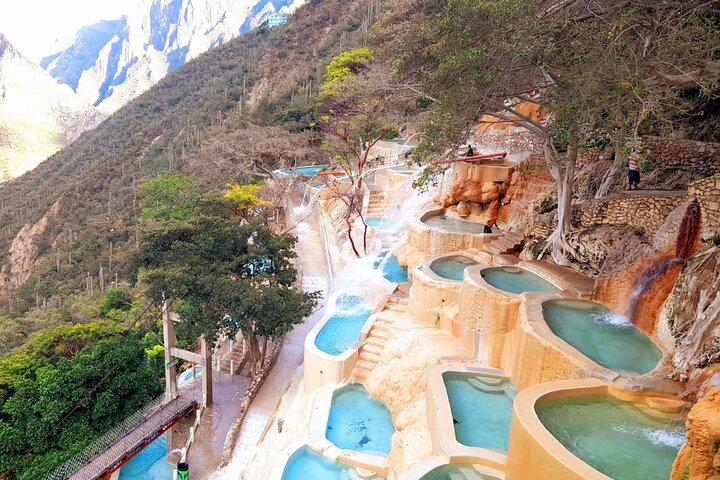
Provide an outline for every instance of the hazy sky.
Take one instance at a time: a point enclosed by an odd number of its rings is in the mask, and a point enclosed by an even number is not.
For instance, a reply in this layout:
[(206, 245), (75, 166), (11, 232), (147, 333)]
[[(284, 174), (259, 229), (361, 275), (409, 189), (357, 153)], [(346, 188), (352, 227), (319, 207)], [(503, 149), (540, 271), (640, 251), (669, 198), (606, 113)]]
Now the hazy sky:
[(103, 19), (117, 18), (135, 0), (0, 0), (0, 30), (21, 52), (36, 59), (54, 52), (54, 47), (57, 41), (67, 46), (81, 26)]

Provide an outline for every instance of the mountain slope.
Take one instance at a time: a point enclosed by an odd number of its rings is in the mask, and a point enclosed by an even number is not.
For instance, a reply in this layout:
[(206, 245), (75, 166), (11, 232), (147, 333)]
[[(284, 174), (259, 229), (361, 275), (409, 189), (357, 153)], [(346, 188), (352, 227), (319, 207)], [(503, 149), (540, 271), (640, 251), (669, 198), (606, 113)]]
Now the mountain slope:
[(91, 106), (82, 102), (67, 86), (59, 85), (44, 71), (17, 51), (0, 32), (0, 180), (16, 177), (33, 168), (48, 157), (73, 141), (84, 131), (96, 125), (105, 117)]
[(113, 112), (189, 60), (212, 48), (222, 44), (258, 25), (271, 14), (277, 12), (290, 13), (305, 0), (142, 0), (139, 7), (126, 16), (116, 20), (100, 22), (80, 30), (73, 45), (42, 60), (41, 65), (60, 83), (70, 86), (85, 101), (106, 112)]
[[(20, 178), (0, 186), (0, 261), (6, 272), (18, 270), (10, 264), (10, 247), (22, 229), (40, 232), (23, 240), (36, 246), (32, 260), (24, 265), (42, 265), (45, 258), (54, 268), (37, 267), (41, 273), (32, 276), (22, 291), (16, 293), (30, 300), (37, 290), (40, 297), (71, 293), (82, 288), (86, 274), (97, 276), (101, 262), (105, 265), (105, 274), (110, 275), (108, 261), (109, 243), (113, 242), (113, 268), (119, 268), (134, 250), (137, 184), (162, 172), (182, 170), (195, 172), (222, 186), (236, 175), (251, 175), (247, 164), (257, 158), (268, 158), (263, 164), (269, 169), (289, 158), (300, 161), (321, 157), (320, 148), (301, 132), (303, 123), (296, 121), (311, 109), (312, 99), (307, 93), (315, 88), (326, 64), (333, 55), (363, 38), (368, 29), (363, 19), (366, 9), (363, 0), (315, 0), (298, 9), (286, 26), (270, 29), (263, 26), (187, 63), (72, 144)], [(15, 278), (0, 275), (0, 295), (19, 285)], [(223, 164), (216, 167), (208, 157), (219, 157), (220, 146), (224, 151)], [(259, 152), (253, 138), (262, 138), (269, 149)], [(44, 229), (31, 229), (47, 215)], [(55, 256), (61, 259), (59, 273), (55, 268)]]

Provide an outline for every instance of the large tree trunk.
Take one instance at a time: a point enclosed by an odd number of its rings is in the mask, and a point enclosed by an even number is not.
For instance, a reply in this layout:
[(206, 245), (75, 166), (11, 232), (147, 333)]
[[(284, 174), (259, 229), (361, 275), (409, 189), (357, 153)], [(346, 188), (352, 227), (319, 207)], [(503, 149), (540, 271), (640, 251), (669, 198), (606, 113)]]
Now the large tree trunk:
[(251, 377), (257, 375), (258, 371), (258, 367), (261, 355), (260, 354), (257, 338), (255, 334), (249, 333), (247, 336), (248, 345), (249, 347), (250, 359)]
[(266, 337), (262, 337), (261, 348), (259, 364), (259, 367), (261, 370), (265, 362), (266, 355), (268, 342), (268, 338)]
[(609, 169), (605, 173), (601, 183), (593, 198), (600, 199), (606, 196), (617, 176), (621, 175), (625, 165), (626, 159), (625, 160), (624, 143), (625, 131), (621, 130), (618, 134), (615, 140), (614, 151), (614, 158), (613, 163)]
[(573, 228), (572, 223), (572, 209), (573, 187), (577, 157), (577, 150), (574, 146), (569, 147), (565, 159), (561, 159), (559, 154), (552, 143), (552, 139), (548, 139), (544, 146), (544, 151), (549, 168), (556, 184), (558, 196), (558, 222), (556, 228), (547, 239), (547, 245), (540, 255), (540, 259), (549, 251), (554, 262), (559, 265), (569, 265), (568, 256), (574, 257), (574, 249), (569, 243), (567, 239)]

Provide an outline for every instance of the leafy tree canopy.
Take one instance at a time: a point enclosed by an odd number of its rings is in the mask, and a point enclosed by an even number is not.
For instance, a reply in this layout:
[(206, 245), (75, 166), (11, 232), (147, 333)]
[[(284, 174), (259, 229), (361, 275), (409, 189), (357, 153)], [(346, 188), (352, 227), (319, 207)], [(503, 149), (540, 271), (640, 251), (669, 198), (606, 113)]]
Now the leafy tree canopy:
[(190, 176), (178, 174), (167, 174), (158, 177), (139, 187), (144, 204), (141, 214), (142, 219), (163, 221), (168, 220), (186, 221), (191, 217), (195, 204), (199, 195), (195, 180)]

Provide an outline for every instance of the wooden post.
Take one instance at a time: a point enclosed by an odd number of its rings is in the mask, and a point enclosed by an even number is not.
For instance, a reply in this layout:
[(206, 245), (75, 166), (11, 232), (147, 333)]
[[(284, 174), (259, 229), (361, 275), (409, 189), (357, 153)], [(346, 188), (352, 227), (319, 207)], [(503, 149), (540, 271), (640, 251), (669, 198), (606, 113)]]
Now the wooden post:
[(206, 339), (202, 336), (200, 341), (201, 345), (201, 355), (202, 377), (204, 400), (205, 405), (211, 405), (213, 401), (212, 380), (213, 376), (212, 367), (212, 353), (208, 346)]
[(171, 352), (175, 345), (175, 331), (173, 322), (171, 316), (172, 304), (166, 300), (163, 304), (163, 312), (162, 316), (163, 326), (165, 373), (165, 381), (166, 387), (165, 389), (166, 401), (170, 401), (177, 397), (177, 377), (174, 366), (175, 366)]

